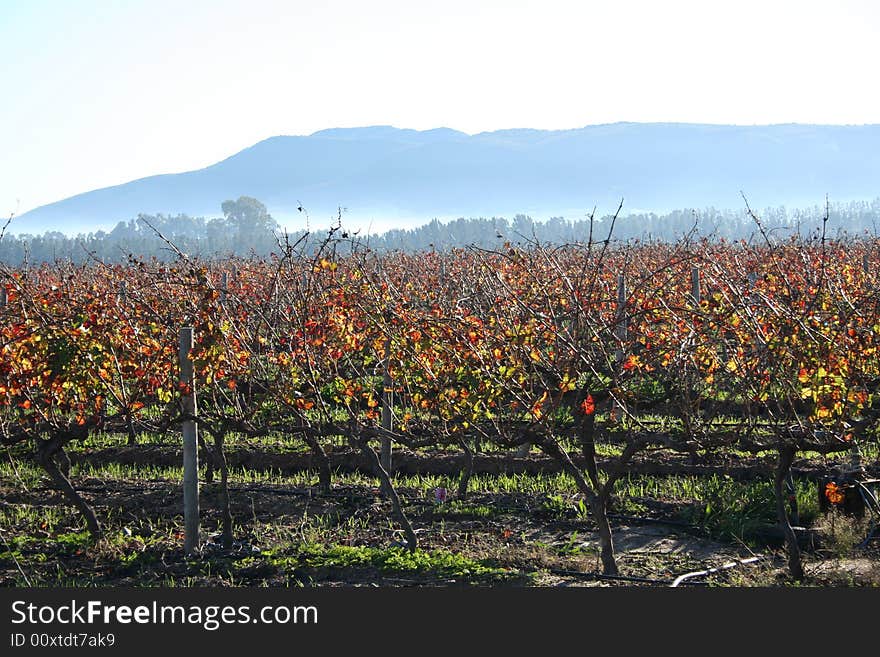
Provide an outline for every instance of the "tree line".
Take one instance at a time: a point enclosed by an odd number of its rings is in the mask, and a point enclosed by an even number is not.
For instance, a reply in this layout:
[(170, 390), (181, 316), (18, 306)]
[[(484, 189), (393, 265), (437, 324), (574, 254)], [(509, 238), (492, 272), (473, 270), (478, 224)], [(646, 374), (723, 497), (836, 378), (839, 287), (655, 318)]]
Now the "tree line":
[[(223, 216), (214, 218), (194, 217), (187, 215), (143, 214), (118, 224), (110, 231), (103, 230), (72, 236), (56, 231), (40, 234), (5, 234), (0, 241), (0, 262), (14, 266), (62, 261), (77, 263), (93, 260), (108, 263), (123, 262), (132, 257), (169, 260), (177, 257), (169, 242), (188, 254), (204, 258), (235, 256), (265, 257), (277, 252), (285, 239), (294, 242), (307, 237), (307, 230), (286, 233), (260, 200), (243, 196), (238, 199), (224, 201), (221, 206)], [(446, 250), (466, 246), (493, 248), (505, 242), (518, 243), (574, 244), (604, 238), (610, 233), (612, 215), (600, 216), (585, 213), (583, 218), (573, 220), (558, 216), (541, 221), (524, 214), (516, 214), (511, 220), (504, 217), (459, 218), (445, 223), (436, 219), (413, 229), (393, 229), (378, 235), (362, 236), (361, 241), (377, 252)], [(621, 242), (630, 240), (673, 242), (688, 234), (716, 240), (748, 240), (756, 237), (756, 225), (748, 209), (722, 210), (712, 207), (701, 209), (681, 209), (666, 213), (650, 212), (614, 215), (613, 239)], [(880, 201), (879, 197), (871, 201), (855, 201), (794, 209), (784, 207), (766, 208), (760, 215), (763, 226), (780, 237), (793, 236), (806, 237), (824, 231), (833, 237), (876, 235), (880, 219)], [(341, 214), (337, 227), (345, 227), (345, 217)]]

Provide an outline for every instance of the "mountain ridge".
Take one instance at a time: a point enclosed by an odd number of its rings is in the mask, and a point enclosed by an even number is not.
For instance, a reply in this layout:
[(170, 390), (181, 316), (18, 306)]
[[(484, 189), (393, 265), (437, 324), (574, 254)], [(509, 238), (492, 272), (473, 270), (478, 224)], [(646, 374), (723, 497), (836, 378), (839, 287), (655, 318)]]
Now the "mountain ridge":
[(344, 207), (346, 221), (383, 227), (406, 227), (435, 218), (467, 216), (508, 216), (525, 212), (541, 217), (587, 212), (597, 206), (613, 211), (622, 198), (629, 209), (660, 212), (683, 207), (739, 207), (742, 191), (756, 207), (784, 205), (809, 206), (829, 195), (836, 200), (867, 200), (880, 194), (880, 124), (851, 125), (783, 124), (748, 126), (719, 124), (617, 122), (560, 130), (517, 128), (469, 134), (445, 127), (419, 131), (384, 125), (320, 130), (309, 135), (274, 135), (204, 168), (180, 173), (151, 175), (118, 185), (87, 191), (31, 210), (17, 217), (9, 229), (18, 234), (55, 230), (69, 234), (109, 227), (143, 213), (218, 217), (222, 201), (245, 195), (260, 199), (280, 222), (296, 229), (303, 220), (296, 208), (305, 206), (314, 222), (333, 217)]

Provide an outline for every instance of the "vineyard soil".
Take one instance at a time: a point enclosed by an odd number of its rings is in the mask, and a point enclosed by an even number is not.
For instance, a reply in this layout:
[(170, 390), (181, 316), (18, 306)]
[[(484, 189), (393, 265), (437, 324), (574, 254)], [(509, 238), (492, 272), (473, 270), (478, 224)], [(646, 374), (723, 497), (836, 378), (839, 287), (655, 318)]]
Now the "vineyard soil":
[[(421, 543), (417, 555), (407, 555), (375, 481), (363, 474), (338, 472), (331, 494), (319, 494), (309, 471), (288, 477), (277, 471), (261, 480), (256, 471), (240, 470), (230, 485), (237, 540), (229, 551), (218, 546), (217, 484), (203, 483), (201, 499), (204, 538), (201, 559), (185, 559), (181, 548), (182, 500), (179, 483), (155, 468), (161, 447), (116, 448), (126, 465), (110, 458), (110, 451), (74, 455), (74, 484), (105, 520), (106, 539), (91, 544), (75, 511), (62, 505), (37, 474), (26, 488), (7, 475), (0, 482), (3, 546), (0, 555), (0, 585), (137, 586), (437, 586), (480, 585), (505, 586), (664, 586), (683, 573), (714, 567), (757, 554), (767, 557), (762, 562), (694, 581), (701, 584), (774, 586), (786, 584), (784, 562), (771, 533), (742, 539), (718, 537), (694, 519), (699, 500), (618, 499), (611, 515), (622, 578), (602, 578), (594, 525), (578, 506), (577, 494), (503, 491), (495, 483), (472, 491), (466, 500), (435, 501), (432, 485), (448, 481), (441, 466), (438, 474), (425, 474), (428, 464), (443, 466), (443, 458), (396, 454), (400, 466), (420, 462), (421, 475), (398, 477), (399, 491)], [(877, 549), (835, 554), (831, 547), (817, 544), (805, 552), (809, 585), (880, 585)], [(497, 470), (512, 457), (484, 455), (484, 470)], [(520, 458), (518, 470), (538, 472), (545, 459)], [(537, 486), (544, 474), (514, 474)], [(759, 459), (751, 459), (753, 478), (765, 468)], [(799, 463), (804, 473), (819, 465)], [(247, 456), (231, 451), (232, 463)], [(487, 474), (485, 481), (507, 475)]]

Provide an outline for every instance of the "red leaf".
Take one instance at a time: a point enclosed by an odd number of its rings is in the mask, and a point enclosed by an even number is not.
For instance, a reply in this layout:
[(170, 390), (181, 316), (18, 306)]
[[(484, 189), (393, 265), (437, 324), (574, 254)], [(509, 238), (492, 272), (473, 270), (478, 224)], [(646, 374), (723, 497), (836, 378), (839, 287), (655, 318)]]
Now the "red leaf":
[(595, 404), (591, 394), (588, 394), (581, 406), (583, 412), (587, 415), (592, 415), (595, 411)]

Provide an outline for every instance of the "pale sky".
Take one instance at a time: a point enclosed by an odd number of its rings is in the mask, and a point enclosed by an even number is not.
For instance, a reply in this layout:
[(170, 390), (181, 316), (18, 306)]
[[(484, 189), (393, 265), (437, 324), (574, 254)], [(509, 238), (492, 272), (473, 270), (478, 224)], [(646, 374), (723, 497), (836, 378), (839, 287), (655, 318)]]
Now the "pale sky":
[(307, 134), (325, 128), (386, 124), (419, 130), (445, 126), (470, 133), (506, 128), (566, 129), (620, 121), (658, 121), (752, 124), (782, 123), (879, 124), (880, 4), (872, 0), (611, 1), (377, 0), (0, 0), (0, 217), (22, 212), (78, 193), (151, 175), (202, 168), (270, 136)]

